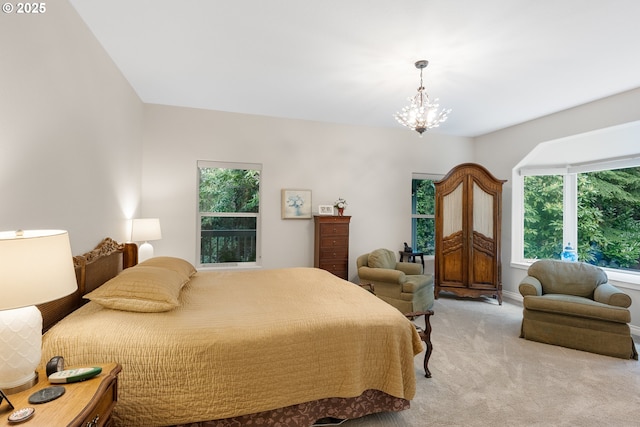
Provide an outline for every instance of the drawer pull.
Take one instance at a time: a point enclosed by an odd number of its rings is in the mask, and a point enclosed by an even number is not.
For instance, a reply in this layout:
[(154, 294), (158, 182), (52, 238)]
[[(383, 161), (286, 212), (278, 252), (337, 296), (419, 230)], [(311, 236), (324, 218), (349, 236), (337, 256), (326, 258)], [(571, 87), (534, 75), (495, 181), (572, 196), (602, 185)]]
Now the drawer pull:
[(99, 414), (97, 414), (92, 421), (89, 421), (86, 426), (87, 427), (98, 427), (98, 423), (100, 418)]

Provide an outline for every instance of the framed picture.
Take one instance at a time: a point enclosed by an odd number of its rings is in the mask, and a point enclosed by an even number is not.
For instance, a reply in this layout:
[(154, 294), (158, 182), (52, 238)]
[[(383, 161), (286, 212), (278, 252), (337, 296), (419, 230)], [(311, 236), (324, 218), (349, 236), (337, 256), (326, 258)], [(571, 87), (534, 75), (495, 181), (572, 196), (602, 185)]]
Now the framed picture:
[(334, 207), (331, 205), (319, 205), (318, 210), (318, 214), (321, 215), (334, 215)]
[(281, 193), (282, 219), (310, 219), (312, 216), (312, 207), (311, 190), (287, 189), (282, 189)]

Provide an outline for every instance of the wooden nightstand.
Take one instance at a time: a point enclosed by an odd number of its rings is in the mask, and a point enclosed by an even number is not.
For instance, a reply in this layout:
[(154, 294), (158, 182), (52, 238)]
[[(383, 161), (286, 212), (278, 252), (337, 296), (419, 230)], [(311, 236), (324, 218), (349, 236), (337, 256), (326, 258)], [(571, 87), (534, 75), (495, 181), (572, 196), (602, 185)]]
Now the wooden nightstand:
[(85, 381), (67, 384), (62, 384), (65, 388), (65, 393), (57, 399), (43, 404), (32, 404), (28, 402), (29, 396), (39, 390), (51, 386), (44, 371), (39, 371), (39, 381), (33, 388), (8, 396), (16, 410), (30, 406), (36, 409), (33, 417), (21, 423), (10, 423), (7, 418), (13, 411), (6, 402), (2, 402), (0, 409), (0, 426), (14, 426), (37, 427), (44, 426), (101, 427), (111, 425), (111, 415), (117, 400), (117, 376), (121, 369), (120, 364), (111, 363), (92, 365), (102, 367), (102, 372), (97, 376)]

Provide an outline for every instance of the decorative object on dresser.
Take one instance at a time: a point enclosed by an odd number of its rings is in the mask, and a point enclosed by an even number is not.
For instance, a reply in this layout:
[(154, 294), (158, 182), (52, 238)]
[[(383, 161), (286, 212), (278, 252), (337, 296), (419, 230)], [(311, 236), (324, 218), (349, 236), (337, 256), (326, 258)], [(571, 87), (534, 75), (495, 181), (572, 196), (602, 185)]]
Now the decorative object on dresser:
[(326, 270), (339, 277), (348, 280), (349, 242), (349, 232), (350, 216), (314, 216), (315, 228), (314, 261), (314, 267)]
[(321, 215), (334, 215), (334, 206), (330, 205), (319, 205), (318, 208), (318, 214)]
[(435, 260), (435, 298), (442, 291), (447, 291), (463, 297), (478, 297), (484, 295), (492, 296), (502, 303), (501, 262), (501, 207), (502, 187), (505, 181), (497, 179), (483, 166), (471, 162), (455, 166), (442, 180), (435, 182), (436, 201)]
[[(44, 426), (63, 426), (78, 427), (95, 426), (95, 427), (112, 425), (112, 412), (117, 402), (118, 384), (118, 375), (121, 370), (121, 365), (114, 363), (102, 363), (97, 365), (103, 371), (97, 376), (88, 380), (64, 385), (66, 391), (58, 399), (41, 404), (30, 405), (29, 397), (51, 386), (46, 380), (42, 381), (37, 385), (12, 396), (12, 402), (16, 408), (25, 408), (32, 407), (34, 411), (32, 419), (24, 425)], [(0, 427), (17, 425), (13, 422), (9, 422), (4, 411), (0, 419)], [(46, 378), (46, 370), (40, 369), (39, 375)]]
[(133, 219), (132, 224), (131, 238), (133, 241), (144, 242), (139, 246), (138, 257), (139, 261), (141, 262), (154, 256), (154, 250), (152, 245), (148, 241), (158, 240), (162, 238), (161, 231), (160, 222), (158, 218), (143, 218), (141, 219)]
[(312, 194), (311, 190), (285, 189), (281, 189), (281, 215), (282, 219), (310, 219), (312, 214)]
[(12, 394), (34, 385), (38, 380), (36, 370), (41, 358), (42, 328), (43, 322), (41, 313), (34, 305), (56, 300), (73, 293), (77, 288), (68, 233), (62, 230), (19, 230), (0, 233), (0, 386), (6, 394)]
[(346, 200), (340, 197), (334, 202), (334, 206), (337, 210), (339, 216), (342, 216), (348, 204)]

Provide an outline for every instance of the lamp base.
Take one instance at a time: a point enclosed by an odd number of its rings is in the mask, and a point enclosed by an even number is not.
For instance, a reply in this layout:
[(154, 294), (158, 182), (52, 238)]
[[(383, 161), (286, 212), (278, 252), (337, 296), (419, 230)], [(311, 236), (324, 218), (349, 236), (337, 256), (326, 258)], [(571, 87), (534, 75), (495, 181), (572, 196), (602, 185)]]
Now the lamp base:
[(34, 305), (20, 308), (0, 311), (0, 388), (9, 394), (18, 392), (34, 385), (37, 381), (37, 376), (35, 372), (40, 362), (42, 341), (42, 317), (40, 312)]
[(9, 388), (4, 388), (3, 391), (6, 395), (10, 395), (18, 393), (22, 391), (27, 390), (31, 388), (37, 384), (39, 379), (37, 370), (34, 374), (33, 378), (32, 378), (28, 381), (27, 382), (17, 386)]
[(154, 250), (153, 246), (149, 243), (148, 242), (144, 242), (144, 243), (140, 245), (138, 252), (138, 261), (141, 262), (153, 257), (154, 255)]

